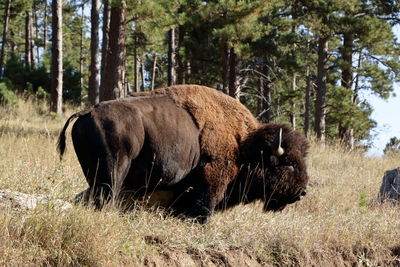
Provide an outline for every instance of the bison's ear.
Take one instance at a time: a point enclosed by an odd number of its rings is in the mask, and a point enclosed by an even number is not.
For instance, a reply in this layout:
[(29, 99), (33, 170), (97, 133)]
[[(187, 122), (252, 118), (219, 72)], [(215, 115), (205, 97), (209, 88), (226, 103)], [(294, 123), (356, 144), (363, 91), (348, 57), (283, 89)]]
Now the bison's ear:
[(278, 157), (283, 155), (285, 152), (283, 148), (281, 147), (282, 137), (282, 128), (280, 128), (279, 132), (275, 138), (274, 139), (272, 143), (271, 148), (272, 154)]

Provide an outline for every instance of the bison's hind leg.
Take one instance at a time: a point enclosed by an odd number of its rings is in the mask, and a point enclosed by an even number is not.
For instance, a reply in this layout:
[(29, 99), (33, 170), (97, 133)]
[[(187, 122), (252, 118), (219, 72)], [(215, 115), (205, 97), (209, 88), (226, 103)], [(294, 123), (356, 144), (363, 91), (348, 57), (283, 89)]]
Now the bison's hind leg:
[(75, 195), (74, 199), (74, 203), (77, 204), (87, 204), (90, 200), (90, 188), (85, 189), (87, 190), (82, 191), (79, 193)]
[(130, 160), (126, 156), (119, 156), (115, 151), (110, 151), (110, 147), (102, 135), (101, 131), (92, 117), (88, 115), (79, 118), (74, 125), (72, 131), (72, 137), (74, 148), (83, 172), (90, 187), (82, 193), (81, 198), (84, 202), (93, 202), (98, 209), (102, 208), (104, 204), (118, 195), (121, 184), (127, 173), (130, 167)]
[(77, 205), (81, 204), (84, 205), (89, 205), (93, 204), (96, 209), (102, 209), (105, 203), (106, 203), (110, 200), (111, 196), (111, 192), (110, 190), (106, 190), (106, 191), (101, 187), (96, 187), (92, 186), (94, 187), (90, 187), (83, 191), (75, 195), (74, 199), (74, 203)]

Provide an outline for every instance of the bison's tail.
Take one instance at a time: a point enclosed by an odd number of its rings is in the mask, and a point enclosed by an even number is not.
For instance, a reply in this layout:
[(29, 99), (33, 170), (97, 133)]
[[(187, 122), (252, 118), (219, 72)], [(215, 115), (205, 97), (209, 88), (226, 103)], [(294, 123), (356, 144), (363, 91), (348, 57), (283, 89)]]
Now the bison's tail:
[(68, 127), (70, 122), (74, 119), (87, 114), (91, 112), (90, 108), (89, 110), (85, 110), (80, 112), (78, 112), (70, 116), (67, 120), (61, 132), (60, 133), (57, 144), (57, 149), (60, 155), (60, 159), (62, 159), (62, 157), (65, 151), (66, 145), (66, 138), (65, 133)]

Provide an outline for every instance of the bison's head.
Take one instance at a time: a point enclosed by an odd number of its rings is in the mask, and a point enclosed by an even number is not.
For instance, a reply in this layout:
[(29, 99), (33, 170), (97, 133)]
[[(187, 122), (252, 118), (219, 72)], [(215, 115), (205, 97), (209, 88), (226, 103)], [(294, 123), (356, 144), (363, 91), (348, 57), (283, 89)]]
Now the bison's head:
[(249, 200), (260, 199), (264, 200), (264, 210), (269, 211), (278, 211), (283, 209), (286, 205), (297, 201), (306, 194), (306, 188), (309, 178), (307, 174), (305, 160), (309, 146), (305, 137), (288, 126), (281, 124), (269, 123), (261, 126), (244, 140), (241, 145), (241, 155), (242, 163), (249, 166), (247, 173), (241, 176), (246, 178), (249, 188), (246, 198)]

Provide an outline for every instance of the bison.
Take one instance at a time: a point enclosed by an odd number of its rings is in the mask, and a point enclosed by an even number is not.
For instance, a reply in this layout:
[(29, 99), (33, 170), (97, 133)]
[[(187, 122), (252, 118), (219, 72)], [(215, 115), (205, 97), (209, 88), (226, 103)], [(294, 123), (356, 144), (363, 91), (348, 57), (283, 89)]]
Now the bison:
[(238, 101), (214, 89), (196, 85), (180, 85), (160, 89), (150, 92), (135, 93), (125, 98), (102, 102), (90, 109), (73, 114), (66, 122), (59, 136), (58, 148), (61, 158), (65, 150), (65, 132), (71, 120), (77, 118), (72, 130), (72, 141), (78, 159), (89, 186), (88, 191), (99, 209), (106, 200), (122, 191), (132, 191), (140, 197), (150, 192), (167, 191), (171, 193), (169, 204), (175, 213), (194, 218), (204, 224), (215, 209), (229, 208), (240, 203), (247, 203), (257, 200), (263, 200), (265, 211), (278, 211), (305, 195), (308, 178), (305, 160), (309, 146), (307, 140), (300, 133), (285, 125), (273, 123), (262, 124), (258, 122), (247, 108)]

